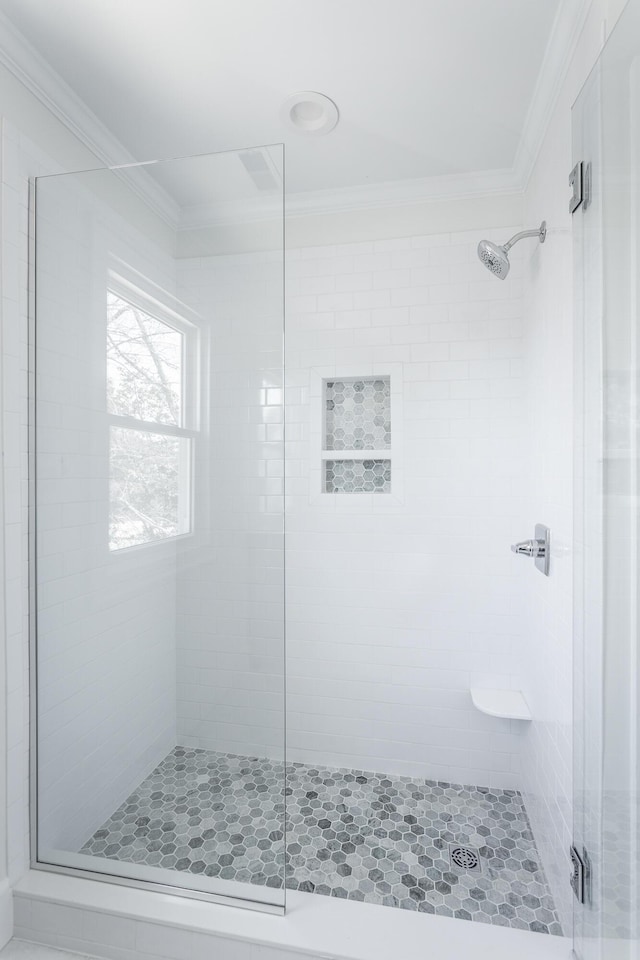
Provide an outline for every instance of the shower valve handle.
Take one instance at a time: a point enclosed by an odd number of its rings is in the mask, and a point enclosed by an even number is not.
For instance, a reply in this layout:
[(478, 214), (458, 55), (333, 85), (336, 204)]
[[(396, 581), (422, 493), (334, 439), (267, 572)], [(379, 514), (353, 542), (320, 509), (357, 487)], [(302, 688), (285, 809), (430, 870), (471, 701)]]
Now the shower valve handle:
[(530, 557), (544, 557), (546, 553), (546, 541), (542, 539), (531, 539), (512, 544), (511, 548), (512, 552)]
[(550, 532), (549, 528), (541, 524), (535, 524), (535, 538), (519, 542), (511, 545), (512, 552), (516, 554), (533, 558), (536, 568), (542, 573), (547, 576), (549, 575), (550, 565)]

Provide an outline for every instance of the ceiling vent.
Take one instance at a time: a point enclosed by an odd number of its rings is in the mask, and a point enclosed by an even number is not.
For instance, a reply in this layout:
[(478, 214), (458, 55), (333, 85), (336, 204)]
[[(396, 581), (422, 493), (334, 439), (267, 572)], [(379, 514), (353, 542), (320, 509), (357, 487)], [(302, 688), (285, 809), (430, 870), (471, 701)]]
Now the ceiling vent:
[(262, 150), (246, 150), (240, 153), (240, 160), (248, 174), (254, 183), (258, 190), (265, 191), (276, 189), (279, 185), (278, 181)]

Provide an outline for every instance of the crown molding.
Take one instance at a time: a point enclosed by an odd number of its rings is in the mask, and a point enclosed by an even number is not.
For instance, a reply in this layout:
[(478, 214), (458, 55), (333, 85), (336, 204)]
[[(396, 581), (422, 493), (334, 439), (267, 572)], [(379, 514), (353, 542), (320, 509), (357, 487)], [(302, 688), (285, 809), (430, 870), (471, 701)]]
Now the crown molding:
[[(521, 189), (510, 170), (495, 170), (469, 174), (458, 174), (401, 181), (381, 182), (358, 186), (285, 194), (284, 205), (287, 218), (298, 218), (337, 214), (452, 200), (464, 200), (495, 195), (521, 194)], [(179, 230), (186, 230), (241, 223), (266, 221), (282, 215), (282, 196), (275, 193), (271, 196), (262, 194), (250, 199), (207, 204), (183, 209), (180, 217)]]
[[(523, 192), (531, 175), (563, 81), (566, 76), (593, 0), (561, 0), (553, 25), (512, 168), (446, 175), (290, 194), (286, 195), (286, 213), (288, 217), (300, 218), (422, 203), (519, 193)], [(18, 80), (106, 166), (117, 166), (137, 161), (4, 15), (0, 13), (1, 46), (0, 61)], [(142, 184), (127, 182), (165, 221), (180, 230), (266, 219), (279, 215), (278, 202), (226, 202), (197, 210), (180, 210), (175, 201), (150, 177)], [(126, 168), (116, 172), (127, 180)]]
[(286, 197), (287, 215), (296, 217), (353, 212), (364, 209), (394, 207), (410, 204), (454, 200), (462, 200), (491, 195), (517, 193), (521, 190), (511, 170), (488, 170), (479, 172), (444, 175), (400, 181), (381, 182), (342, 188), (297, 193)]
[(553, 24), (516, 153), (513, 169), (514, 177), (524, 191), (530, 179), (564, 81), (568, 73), (593, 0), (561, 0)]
[[(138, 162), (89, 108), (85, 103), (24, 37), (4, 14), (0, 12), (0, 63), (68, 129), (96, 158), (101, 165), (112, 167), (134, 164)], [(139, 176), (134, 183), (125, 169), (113, 171), (128, 183), (129, 187), (167, 223), (174, 224), (178, 221), (179, 210), (177, 204), (151, 177), (145, 178), (143, 184)]]

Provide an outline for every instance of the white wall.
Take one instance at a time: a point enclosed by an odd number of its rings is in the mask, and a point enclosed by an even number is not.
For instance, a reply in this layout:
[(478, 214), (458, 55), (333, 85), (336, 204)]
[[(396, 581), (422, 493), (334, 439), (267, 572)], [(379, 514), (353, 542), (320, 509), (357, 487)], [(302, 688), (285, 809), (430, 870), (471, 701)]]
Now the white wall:
[[(106, 281), (106, 256), (97, 266), (96, 229), (87, 228), (91, 217), (72, 201), (55, 209), (61, 220), (41, 230), (40, 268), (43, 293), (39, 345), (41, 399), (47, 399), (40, 407), (39, 511), (40, 531), (39, 597), (41, 669), (39, 676), (42, 716), (40, 799), (42, 814), (42, 846), (76, 849), (175, 742), (174, 690), (175, 686), (175, 555), (150, 566), (141, 555), (110, 564), (96, 534), (107, 509), (108, 470), (104, 455), (104, 421), (93, 401), (104, 376), (104, 358), (94, 356), (101, 340), (92, 337), (89, 279), (99, 272)], [(27, 332), (28, 176), (55, 171), (56, 163), (7, 122), (3, 122), (3, 271), (5, 547), (8, 567), (6, 624), (9, 713), (8, 757), (8, 855), (10, 876), (19, 877), (28, 862), (28, 794), (27, 397)], [(146, 241), (132, 233), (135, 264), (161, 274), (163, 257), (156, 252), (154, 267), (141, 253)], [(125, 253), (124, 225), (116, 224), (110, 250)]]
[[(27, 293), (28, 221), (27, 178), (37, 174), (92, 167), (96, 165), (95, 155), (20, 82), (4, 66), (0, 66), (0, 114), (2, 125), (2, 247), (0, 253), (2, 272), (2, 427), (4, 516), (3, 547), (5, 562), (5, 605), (3, 628), (6, 657), (6, 686), (2, 692), (7, 721), (6, 752), (6, 819), (0, 828), (0, 833), (6, 833), (6, 856), (0, 864), (0, 873), (13, 882), (25, 872), (29, 863), (29, 765), (28, 582), (27, 397)], [(8, 934), (4, 909), (0, 921), (0, 943)]]
[[(520, 725), (483, 716), (470, 705), (469, 686), (518, 687), (522, 567), (508, 550), (519, 534), (526, 449), (523, 438), (521, 304), (518, 253), (508, 282), (492, 279), (477, 261), (474, 247), (483, 235), (507, 236), (520, 226), (494, 222), (481, 230), (289, 250), (287, 270), (287, 572), (288, 756), (294, 760), (506, 787), (519, 786)], [(182, 742), (248, 754), (279, 749), (277, 698), (280, 672), (278, 516), (271, 517), (271, 548), (256, 567), (264, 533), (249, 505), (267, 482), (272, 497), (280, 494), (279, 394), (265, 391), (264, 370), (247, 386), (248, 345), (236, 322), (225, 340), (225, 319), (257, 317), (269, 278), (253, 254), (196, 261), (189, 268), (189, 283), (200, 287), (199, 310), (212, 316), (212, 483), (217, 462), (224, 474), (211, 510), (218, 543), (201, 565), (181, 569), (178, 729)], [(322, 495), (319, 480), (322, 377), (390, 374), (392, 379), (393, 493), (389, 495)], [(234, 604), (244, 604), (253, 632), (234, 617)]]
[(203, 413), (195, 476), (194, 537), (180, 544), (178, 573), (177, 686), (178, 739), (181, 744), (225, 752), (282, 758), (284, 754), (284, 661), (283, 416), (282, 383), (283, 264), (281, 251), (247, 256), (205, 257), (177, 261), (180, 293), (197, 310), (207, 328), (201, 397)]
[[(518, 262), (505, 284), (490, 277), (476, 259), (475, 247), (482, 236), (507, 235), (520, 226), (494, 222), (477, 231), (417, 236), (292, 251), (289, 267), (287, 379), (290, 396), (287, 408), (287, 539), (288, 751), (291, 759), (453, 781), (509, 787), (519, 784), (519, 733), (515, 725), (481, 715), (470, 705), (469, 686), (517, 687), (520, 570), (507, 546), (517, 535), (523, 470), (521, 296)], [(392, 493), (388, 495), (329, 495), (319, 492), (321, 378), (390, 374), (392, 393)]]
[(39, 850), (77, 850), (175, 744), (175, 689), (176, 543), (157, 543), (112, 553), (109, 548), (109, 424), (107, 419), (106, 343), (108, 272), (116, 256), (141, 275), (143, 284), (158, 283), (164, 290), (173, 287), (173, 261), (157, 240), (164, 232), (144, 233), (135, 226), (133, 196), (128, 220), (111, 211), (111, 189), (128, 194), (127, 188), (110, 173), (76, 178), (49, 178), (39, 181), (37, 196), (37, 480), (38, 674)]

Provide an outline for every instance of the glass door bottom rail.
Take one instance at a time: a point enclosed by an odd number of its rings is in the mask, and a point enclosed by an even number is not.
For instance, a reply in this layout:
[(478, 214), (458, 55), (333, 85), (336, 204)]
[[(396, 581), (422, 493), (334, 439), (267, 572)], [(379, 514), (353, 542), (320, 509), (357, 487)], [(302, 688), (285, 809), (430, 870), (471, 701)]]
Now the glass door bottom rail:
[[(280, 761), (176, 747), (81, 848), (81, 854), (235, 881), (339, 897), (555, 935), (563, 935), (521, 796), (518, 792), (391, 776), (363, 771), (317, 767), (301, 763), (287, 764), (286, 797), (282, 797), (283, 765)], [(285, 801), (287, 809), (286, 865), (283, 827)]]

